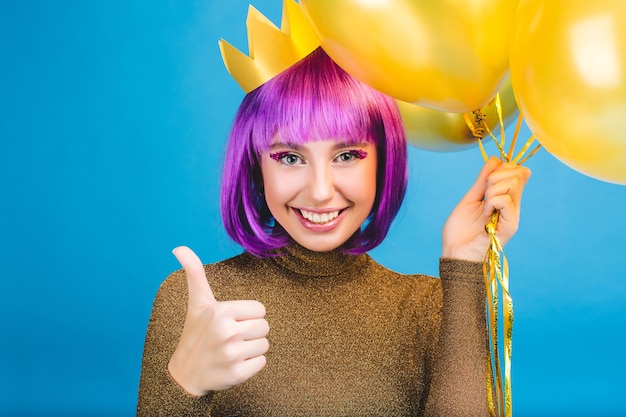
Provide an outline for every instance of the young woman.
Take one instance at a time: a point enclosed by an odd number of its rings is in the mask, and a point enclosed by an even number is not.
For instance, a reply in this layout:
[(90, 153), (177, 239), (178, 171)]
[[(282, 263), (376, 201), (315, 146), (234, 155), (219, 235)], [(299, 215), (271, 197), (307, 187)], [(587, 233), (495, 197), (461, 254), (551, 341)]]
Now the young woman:
[(222, 215), (227, 233), (246, 250), (239, 256), (204, 267), (189, 248), (179, 247), (174, 252), (184, 268), (172, 274), (162, 285), (156, 297), (146, 337), (137, 415), (367, 416), (460, 415), (489, 415), (487, 377), (489, 358), (485, 319), (485, 292), (481, 264), (490, 241), (484, 229), (494, 209), (501, 210), (497, 234), (503, 245), (517, 230), (521, 195), (530, 174), (529, 170), (490, 159), (444, 225), (440, 278), (395, 273), (380, 265), (365, 253), (382, 242), (403, 200), (407, 178), (406, 146), (401, 119), (394, 100), (360, 83), (339, 68), (320, 48), (246, 96), (234, 121), (226, 153), (222, 187)]

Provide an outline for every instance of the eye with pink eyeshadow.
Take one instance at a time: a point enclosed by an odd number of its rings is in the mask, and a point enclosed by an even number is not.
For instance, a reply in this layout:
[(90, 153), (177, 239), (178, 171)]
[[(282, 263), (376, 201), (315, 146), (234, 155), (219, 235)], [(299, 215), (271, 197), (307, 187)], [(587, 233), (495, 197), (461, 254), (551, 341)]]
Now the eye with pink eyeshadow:
[[(298, 161), (302, 159), (299, 155), (289, 151), (280, 151), (278, 152), (270, 153), (269, 157), (275, 161), (282, 162), (288, 165), (295, 165)], [(359, 149), (353, 149), (351, 150), (345, 151), (338, 154), (334, 159), (335, 161), (340, 162), (349, 162), (355, 159), (361, 160), (366, 158), (368, 154), (367, 152)]]
[(365, 151), (359, 149), (356, 149), (348, 151), (348, 153), (358, 158), (359, 159), (363, 159), (367, 157), (368, 153)]
[(297, 154), (293, 152), (287, 151), (281, 151), (277, 152), (268, 154), (270, 158), (278, 162), (282, 163), (286, 165), (295, 165), (303, 162), (303, 159)]
[(283, 158), (289, 154), (290, 153), (286, 151), (282, 151), (280, 152), (270, 153), (269, 156), (272, 159), (277, 161)]
[(350, 162), (356, 159), (362, 160), (366, 158), (368, 154), (367, 152), (359, 149), (353, 149), (341, 153), (336, 156), (335, 160), (338, 162)]

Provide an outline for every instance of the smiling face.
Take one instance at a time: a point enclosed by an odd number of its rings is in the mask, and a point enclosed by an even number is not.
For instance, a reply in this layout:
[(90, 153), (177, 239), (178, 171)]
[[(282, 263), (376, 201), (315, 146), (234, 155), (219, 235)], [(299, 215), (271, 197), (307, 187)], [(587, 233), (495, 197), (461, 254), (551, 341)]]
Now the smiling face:
[[(395, 100), (354, 79), (333, 62), (319, 47), (313, 53), (246, 95), (238, 111), (229, 136), (222, 177), (221, 212), (225, 229), (230, 237), (252, 255), (262, 258), (275, 255), (277, 250), (297, 241), (310, 248), (335, 249), (347, 254), (365, 253), (379, 245), (385, 237), (404, 197), (407, 180), (407, 150), (403, 122)], [(327, 202), (311, 194), (309, 180), (311, 174), (302, 174), (320, 166), (315, 157), (310, 161), (308, 153), (321, 140), (344, 141), (349, 138), (361, 142), (371, 142), (373, 146), (350, 143), (356, 148), (371, 148), (366, 157), (357, 161), (359, 165), (372, 163), (370, 175), (352, 175), (352, 165), (342, 170), (340, 161), (346, 163), (359, 154), (350, 152), (336, 160), (338, 148), (324, 162), (335, 161), (331, 171), (334, 197)], [(355, 193), (369, 195), (365, 205)], [(295, 214), (303, 217), (297, 223), (293, 222)], [(288, 207), (303, 208), (305, 212), (292, 210)], [(341, 219), (333, 223), (335, 214)], [(358, 177), (348, 182), (348, 176)], [(372, 207), (371, 196), (375, 196)]]
[(261, 153), (261, 166), (266, 203), (274, 218), (297, 243), (310, 250), (319, 252), (332, 250), (341, 246), (359, 229), (370, 213), (374, 204), (376, 192), (377, 150), (372, 143), (349, 143), (333, 140), (323, 140), (298, 144), (286, 143), (277, 138), (268, 151)]

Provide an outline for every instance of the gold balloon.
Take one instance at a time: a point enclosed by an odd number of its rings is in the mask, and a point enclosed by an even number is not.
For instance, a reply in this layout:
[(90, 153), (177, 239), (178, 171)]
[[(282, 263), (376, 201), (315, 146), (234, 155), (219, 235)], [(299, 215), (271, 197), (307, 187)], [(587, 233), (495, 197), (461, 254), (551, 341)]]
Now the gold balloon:
[[(460, 151), (475, 146), (477, 142), (477, 138), (468, 126), (462, 113), (456, 113), (444, 112), (400, 101), (397, 101), (403, 120), (408, 144), (421, 149), (440, 152), (447, 152)], [(504, 127), (508, 126), (519, 114), (510, 78), (507, 78), (499, 92)], [(495, 100), (481, 109), (485, 124), (497, 136), (500, 131), (500, 121)], [(483, 137), (489, 139), (488, 132), (485, 131)]]
[(566, 165), (586, 175), (608, 182), (626, 184), (626, 2), (613, 0), (521, 0), (512, 38), (510, 64), (513, 87), (528, 126), (545, 148)]
[(356, 78), (397, 99), (447, 112), (468, 112), (482, 107), (495, 95), (508, 72), (509, 41), (517, 0), (300, 0), (304, 12), (320, 39), (322, 48), (342, 67)]

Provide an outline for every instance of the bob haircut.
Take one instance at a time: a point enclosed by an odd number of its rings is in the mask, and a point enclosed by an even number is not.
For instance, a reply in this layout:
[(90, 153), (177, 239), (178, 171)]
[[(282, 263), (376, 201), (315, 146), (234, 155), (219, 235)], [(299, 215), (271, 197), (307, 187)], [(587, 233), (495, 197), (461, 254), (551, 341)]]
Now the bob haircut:
[(232, 239), (256, 257), (276, 256), (277, 250), (294, 242), (270, 212), (263, 196), (263, 182), (259, 155), (269, 149), (276, 134), (289, 138), (289, 142), (302, 143), (331, 138), (345, 138), (346, 142), (353, 142), (355, 138), (374, 144), (377, 149), (377, 190), (372, 210), (363, 225), (337, 250), (342, 253), (357, 254), (373, 249), (382, 242), (404, 199), (407, 181), (407, 154), (405, 133), (400, 114), (395, 100), (367, 86), (350, 76), (332, 61), (322, 49), (318, 48), (308, 56), (246, 95), (236, 114), (226, 148), (222, 180), (221, 213), (225, 229)]

